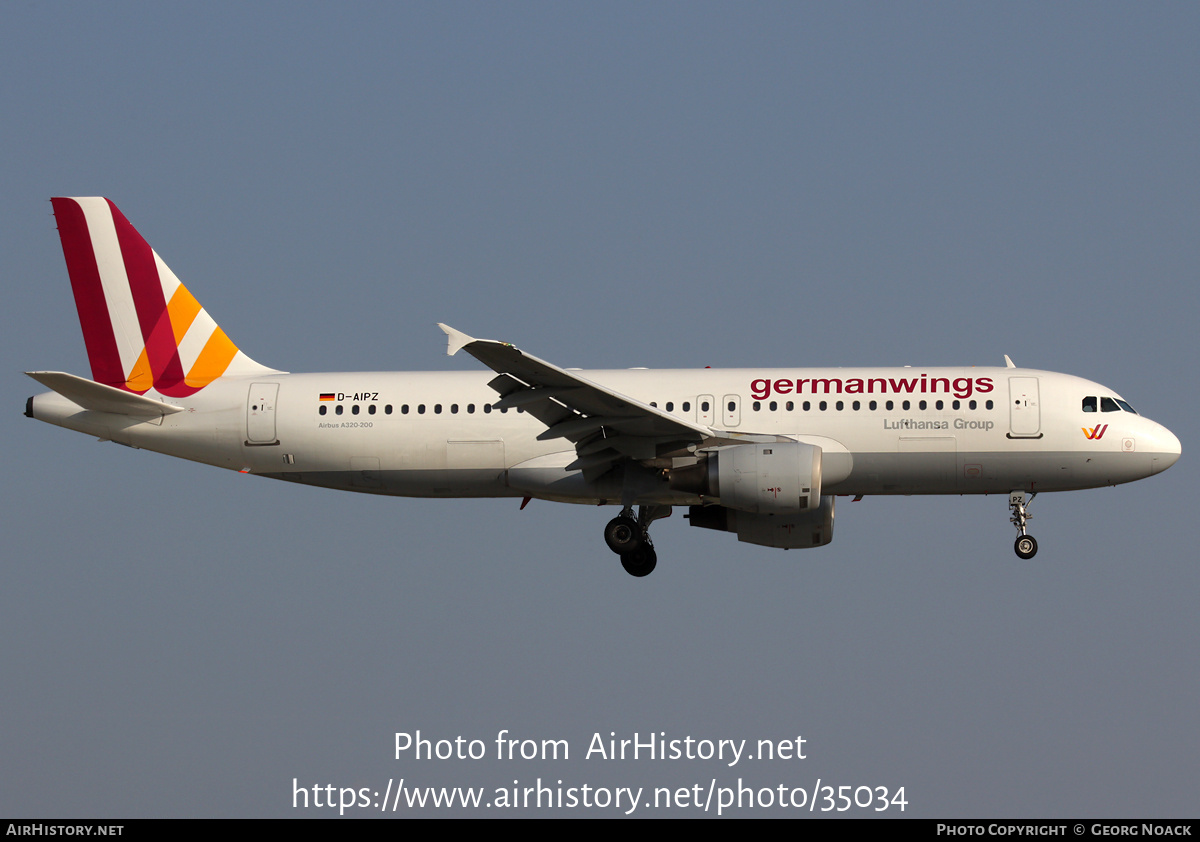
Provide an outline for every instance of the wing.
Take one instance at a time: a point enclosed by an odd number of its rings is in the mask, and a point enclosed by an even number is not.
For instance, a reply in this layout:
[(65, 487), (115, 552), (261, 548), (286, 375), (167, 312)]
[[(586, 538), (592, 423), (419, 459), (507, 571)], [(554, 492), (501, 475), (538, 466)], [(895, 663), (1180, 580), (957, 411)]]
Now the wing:
[[(564, 439), (575, 445), (578, 458), (568, 467), (582, 470), (590, 480), (603, 474), (624, 458), (644, 462), (679, 455), (689, 455), (699, 448), (758, 440), (765, 437), (722, 431), (689, 422), (529, 354), (508, 343), (474, 338), (439, 322), (438, 326), (448, 335), (448, 356), (463, 349), (499, 375), (488, 383), (501, 397), (496, 408), (520, 408), (547, 426), (537, 440)], [(780, 440), (775, 435), (765, 439)]]

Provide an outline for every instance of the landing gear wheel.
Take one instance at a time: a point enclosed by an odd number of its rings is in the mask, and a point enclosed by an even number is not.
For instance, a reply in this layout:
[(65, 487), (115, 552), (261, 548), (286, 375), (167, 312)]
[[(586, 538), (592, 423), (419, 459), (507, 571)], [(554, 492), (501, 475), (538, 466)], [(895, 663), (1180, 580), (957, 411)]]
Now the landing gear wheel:
[(647, 544), (642, 544), (638, 549), (621, 555), (621, 562), (626, 572), (635, 577), (643, 577), (648, 575), (655, 569), (657, 561), (656, 553), (653, 547)]
[(1027, 522), (1033, 517), (1029, 512), (1029, 507), (1037, 492), (1027, 494), (1023, 490), (1017, 489), (1010, 492), (1009, 507), (1011, 515), (1009, 520), (1017, 529), (1019, 533), (1014, 545), (1015, 555), (1024, 560), (1032, 559), (1037, 551), (1037, 541), (1026, 532)]
[(604, 538), (607, 545), (613, 552), (623, 556), (637, 551), (643, 544), (644, 531), (637, 521), (631, 517), (621, 515), (610, 521), (606, 526), (604, 532)]
[(1038, 548), (1036, 540), (1032, 536), (1026, 535), (1017, 537), (1014, 547), (1017, 556), (1025, 560), (1033, 558), (1036, 553)]

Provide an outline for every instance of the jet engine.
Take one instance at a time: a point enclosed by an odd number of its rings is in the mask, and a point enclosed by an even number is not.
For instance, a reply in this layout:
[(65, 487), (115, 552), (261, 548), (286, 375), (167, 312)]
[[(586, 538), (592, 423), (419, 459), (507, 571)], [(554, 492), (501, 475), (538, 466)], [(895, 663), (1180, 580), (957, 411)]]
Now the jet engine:
[(822, 451), (820, 447), (796, 442), (734, 445), (710, 451), (694, 464), (671, 469), (669, 485), (674, 490), (717, 499), (723, 507), (756, 515), (790, 515), (817, 510), (821, 505)]
[(672, 489), (718, 500), (720, 505), (690, 506), (688, 518), (692, 526), (736, 533), (740, 541), (780, 548), (808, 548), (830, 543), (833, 533), (834, 497), (821, 495), (823, 450), (815, 445), (796, 442), (729, 445), (709, 452), (694, 464), (672, 469), (668, 480)]

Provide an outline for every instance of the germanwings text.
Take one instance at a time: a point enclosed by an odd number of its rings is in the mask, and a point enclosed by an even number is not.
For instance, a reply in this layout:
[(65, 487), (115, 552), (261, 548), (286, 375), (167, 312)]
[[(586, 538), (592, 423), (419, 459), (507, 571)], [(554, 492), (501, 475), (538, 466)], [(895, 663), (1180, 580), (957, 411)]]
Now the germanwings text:
[(929, 377), (926, 373), (907, 378), (838, 378), (756, 379), (750, 382), (751, 395), (757, 400), (763, 400), (772, 395), (803, 394), (928, 394), (942, 392), (960, 399), (966, 399), (977, 393), (991, 393), (995, 387), (991, 377), (969, 378)]

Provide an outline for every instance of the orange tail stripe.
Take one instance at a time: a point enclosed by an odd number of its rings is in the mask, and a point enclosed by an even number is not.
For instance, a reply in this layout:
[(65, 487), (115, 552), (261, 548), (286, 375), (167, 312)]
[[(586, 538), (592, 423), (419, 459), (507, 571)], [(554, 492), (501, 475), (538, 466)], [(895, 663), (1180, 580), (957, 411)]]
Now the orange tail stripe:
[(198, 301), (181, 283), (172, 296), (167, 308), (176, 346), (178, 346), (197, 315), (202, 308)]
[(147, 351), (144, 347), (125, 383), (126, 387), (131, 391), (139, 394), (143, 394), (155, 385)]
[(204, 386), (222, 375), (238, 352), (238, 348), (228, 338), (221, 328), (217, 326), (184, 380), (187, 385), (198, 388)]

